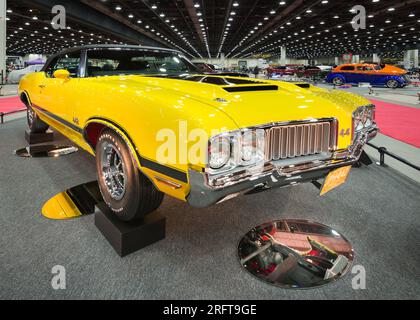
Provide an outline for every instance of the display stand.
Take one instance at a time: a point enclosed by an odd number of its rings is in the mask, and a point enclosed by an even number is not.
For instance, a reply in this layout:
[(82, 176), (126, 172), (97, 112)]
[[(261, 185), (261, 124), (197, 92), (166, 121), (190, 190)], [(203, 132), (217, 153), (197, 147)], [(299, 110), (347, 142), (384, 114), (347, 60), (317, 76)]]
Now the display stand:
[(363, 151), (359, 160), (356, 164), (353, 165), (353, 167), (358, 168), (362, 167), (362, 165), (369, 166), (373, 164), (373, 162), (370, 158), (368, 154), (364, 151)]
[(157, 212), (150, 214), (142, 221), (134, 223), (129, 223), (123, 222), (116, 218), (115, 216), (104, 203), (100, 203), (96, 206), (101, 210), (95, 214), (95, 225), (108, 241), (121, 258), (140, 250), (159, 241), (164, 239), (166, 235), (166, 218), (162, 216)]
[(54, 140), (54, 135), (53, 131), (49, 130), (45, 133), (41, 133), (37, 134), (35, 133), (31, 133), (29, 129), (25, 131), (25, 138), (30, 145), (51, 142)]

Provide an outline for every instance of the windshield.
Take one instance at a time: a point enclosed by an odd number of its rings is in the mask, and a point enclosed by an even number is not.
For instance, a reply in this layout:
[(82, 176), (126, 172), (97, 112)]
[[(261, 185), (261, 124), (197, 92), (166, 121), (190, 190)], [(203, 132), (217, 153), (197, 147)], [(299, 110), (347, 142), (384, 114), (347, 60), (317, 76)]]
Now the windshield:
[(148, 49), (143, 49), (107, 48), (105, 49), (88, 50), (87, 55), (87, 60), (86, 77), (95, 77), (117, 75), (153, 75), (168, 76), (201, 73), (187, 58), (176, 52)]
[(199, 68), (201, 70), (199, 71), (206, 72), (210, 72), (210, 73), (214, 72), (214, 68), (213, 70), (210, 65), (203, 63), (195, 63), (195, 66)]

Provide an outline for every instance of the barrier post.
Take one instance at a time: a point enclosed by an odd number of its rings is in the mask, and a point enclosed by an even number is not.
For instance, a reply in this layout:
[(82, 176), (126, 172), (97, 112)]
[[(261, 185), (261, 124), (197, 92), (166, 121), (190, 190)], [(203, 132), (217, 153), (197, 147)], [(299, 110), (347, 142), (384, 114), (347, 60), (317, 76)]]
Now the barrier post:
[(378, 148), (378, 150), (380, 154), (380, 163), (379, 161), (380, 166), (385, 166), (385, 154), (387, 153), (387, 149), (385, 147), (382, 147)]

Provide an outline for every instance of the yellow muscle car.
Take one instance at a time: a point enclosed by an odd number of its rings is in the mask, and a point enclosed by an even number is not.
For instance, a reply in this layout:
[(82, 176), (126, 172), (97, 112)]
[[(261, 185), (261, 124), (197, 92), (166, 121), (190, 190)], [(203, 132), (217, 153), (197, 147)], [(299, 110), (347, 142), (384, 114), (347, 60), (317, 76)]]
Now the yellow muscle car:
[(347, 168), (359, 160), (366, 142), (378, 133), (374, 118), (374, 107), (365, 98), (337, 90), (328, 91), (305, 83), (296, 84), (212, 75), (202, 75), (191, 62), (175, 50), (134, 46), (109, 46), (87, 46), (70, 49), (51, 57), (41, 71), (24, 77), (20, 82), (19, 95), (28, 108), (28, 122), (31, 132), (44, 133), (50, 126), (96, 157), (99, 184), (104, 200), (117, 217), (125, 221), (140, 219), (158, 208), (166, 194), (197, 207), (206, 207), (248, 193), (323, 179), (336, 169)]

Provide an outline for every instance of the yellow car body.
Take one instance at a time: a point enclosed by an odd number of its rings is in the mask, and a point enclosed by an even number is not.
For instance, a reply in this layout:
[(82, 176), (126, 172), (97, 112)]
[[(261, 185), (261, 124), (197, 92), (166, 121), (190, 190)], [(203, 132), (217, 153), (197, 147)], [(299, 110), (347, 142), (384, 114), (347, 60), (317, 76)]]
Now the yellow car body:
[[(20, 82), (19, 94), (24, 102), (31, 107), (42, 120), (94, 156), (96, 140), (102, 128), (110, 128), (119, 134), (125, 140), (140, 170), (151, 180), (158, 190), (172, 197), (185, 201), (193, 191), (192, 175), (196, 174), (203, 175), (208, 165), (204, 162), (196, 164), (186, 163), (161, 164), (156, 158), (156, 153), (162, 142), (156, 138), (162, 128), (167, 128), (180, 135), (180, 121), (185, 121), (189, 128), (199, 128), (206, 131), (210, 138), (215, 129), (230, 132), (273, 124), (284, 124), (298, 122), (315, 122), (320, 119), (334, 119), (336, 124), (336, 140), (334, 154), (351, 150), (355, 147), (354, 123), (354, 113), (361, 107), (371, 105), (368, 99), (339, 90), (328, 90), (305, 84), (297, 84), (263, 80), (236, 78), (241, 84), (229, 84), (234, 78), (205, 75), (189, 76), (196, 81), (181, 79), (136, 75), (119, 75), (102, 77), (70, 78), (62, 77), (58, 74), (59, 78), (49, 77), (43, 71), (25, 76)], [(243, 188), (234, 188), (228, 192), (217, 195), (211, 200), (202, 202), (211, 205)], [(338, 157), (330, 160), (329, 164), (337, 162), (338, 166), (353, 164), (361, 155), (357, 155), (341, 163)], [(377, 133), (376, 125), (372, 123), (365, 135), (362, 145)], [(191, 201), (198, 206), (203, 206), (200, 201)], [(227, 84), (223, 85), (212, 84), (216, 81)], [(206, 193), (200, 190), (201, 197), (206, 197)], [(189, 141), (188, 148), (194, 143)]]

